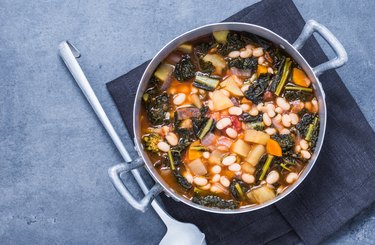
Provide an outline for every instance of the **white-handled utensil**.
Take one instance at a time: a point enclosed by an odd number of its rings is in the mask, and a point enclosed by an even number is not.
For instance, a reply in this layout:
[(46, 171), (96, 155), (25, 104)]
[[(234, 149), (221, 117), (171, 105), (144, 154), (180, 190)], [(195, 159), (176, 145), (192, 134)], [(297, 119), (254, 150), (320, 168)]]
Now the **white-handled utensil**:
[[(81, 68), (76, 59), (80, 57), (79, 51), (71, 44), (67, 41), (64, 41), (59, 44), (59, 53), (61, 57), (84, 94), (101, 122), (110, 136), (126, 163), (133, 162), (130, 156), (108, 118)], [(159, 244), (167, 245), (171, 245), (175, 244), (182, 245), (186, 244), (187, 245), (206, 244), (205, 240), (205, 236), (195, 225), (188, 223), (183, 223), (176, 220), (169, 216), (161, 207), (156, 200), (153, 200), (151, 205), (167, 227), (167, 232)], [(144, 199), (146, 201), (150, 199), (155, 193), (159, 193), (161, 191), (157, 185), (149, 191), (137, 169), (132, 169), (131, 171), (142, 190), (146, 195)], [(128, 195), (128, 191), (126, 190), (118, 189), (121, 195)], [(117, 165), (126, 169), (127, 164)], [(111, 169), (110, 174), (117, 169)]]

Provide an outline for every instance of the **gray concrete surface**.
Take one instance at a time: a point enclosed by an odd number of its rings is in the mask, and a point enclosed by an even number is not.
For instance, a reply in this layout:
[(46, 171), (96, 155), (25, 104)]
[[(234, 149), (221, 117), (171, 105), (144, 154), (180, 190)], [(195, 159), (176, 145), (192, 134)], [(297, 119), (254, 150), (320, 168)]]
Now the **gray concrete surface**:
[[(121, 158), (70, 75), (57, 55), (57, 44), (66, 39), (72, 40), (83, 54), (80, 62), (105, 109), (126, 144), (130, 144), (124, 126), (105, 87), (105, 83), (152, 57), (168, 40), (183, 32), (206, 23), (219, 21), (256, 1), (153, 1), (139, 0), (117, 1), (24, 1), (0, 0), (0, 7), (0, 174), (0, 244), (157, 244), (165, 232), (163, 225), (151, 210), (143, 214), (136, 212), (120, 198), (111, 185), (107, 176), (108, 167), (118, 162)], [(372, 0), (356, 1), (323, 0), (309, 1), (296, 0), (296, 4), (305, 19), (313, 18), (326, 25), (343, 43), (349, 54), (349, 63), (338, 71), (346, 85), (350, 90), (371, 124), (375, 129), (375, 115), (373, 95), (375, 91), (374, 78), (375, 52), (373, 48), (375, 18), (373, 14), (375, 6)], [(372, 206), (331, 237), (325, 244), (375, 244), (375, 206)]]

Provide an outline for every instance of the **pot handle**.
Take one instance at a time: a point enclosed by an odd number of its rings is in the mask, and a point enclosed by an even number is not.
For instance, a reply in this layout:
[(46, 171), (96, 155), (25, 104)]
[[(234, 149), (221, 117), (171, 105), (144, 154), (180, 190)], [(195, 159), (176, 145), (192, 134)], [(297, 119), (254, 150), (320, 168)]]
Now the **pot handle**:
[(314, 20), (310, 20), (306, 22), (306, 23), (300, 35), (297, 39), (293, 44), (294, 48), (300, 50), (304, 45), (307, 40), (312, 36), (314, 32), (316, 32), (325, 39), (325, 40), (330, 46), (336, 54), (335, 58), (319, 65), (313, 68), (314, 73), (318, 76), (328, 70), (333, 69), (340, 67), (346, 63), (348, 59), (347, 53), (343, 46), (333, 34), (323, 25), (319, 23)]
[(145, 212), (150, 204), (156, 196), (162, 192), (163, 188), (160, 184), (156, 183), (145, 195), (139, 202), (130, 192), (121, 179), (120, 176), (122, 173), (126, 173), (137, 168), (141, 167), (145, 164), (140, 157), (134, 161), (130, 163), (121, 163), (113, 166), (108, 169), (108, 173), (111, 181), (113, 185), (118, 192), (131, 206), (140, 211)]

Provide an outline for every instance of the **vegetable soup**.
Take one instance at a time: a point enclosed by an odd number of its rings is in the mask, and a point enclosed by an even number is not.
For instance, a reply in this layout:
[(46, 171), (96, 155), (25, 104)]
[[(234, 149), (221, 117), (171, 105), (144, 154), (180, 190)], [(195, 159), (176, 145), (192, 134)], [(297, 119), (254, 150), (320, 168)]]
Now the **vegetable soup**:
[(319, 133), (318, 101), (310, 80), (298, 64), (282, 50), (270, 42), (250, 33), (226, 31), (219, 31), (193, 41), (181, 45), (168, 56), (156, 69), (142, 98), (142, 111), (140, 119), (144, 149), (147, 153), (161, 177), (178, 193), (198, 204), (215, 208), (234, 209), (251, 205), (258, 205), (273, 199), (282, 193), (296, 181), (313, 154)]

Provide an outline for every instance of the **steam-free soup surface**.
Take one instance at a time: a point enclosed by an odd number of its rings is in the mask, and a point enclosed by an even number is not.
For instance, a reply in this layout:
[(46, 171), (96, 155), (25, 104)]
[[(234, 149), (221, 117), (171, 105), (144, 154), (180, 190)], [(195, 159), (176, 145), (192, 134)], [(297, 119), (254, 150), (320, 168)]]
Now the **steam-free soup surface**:
[(140, 119), (144, 149), (149, 155), (160, 175), (176, 192), (201, 205), (225, 209), (236, 209), (244, 206), (260, 204), (271, 200), (282, 193), (296, 181), (313, 154), (319, 131), (318, 103), (310, 80), (295, 61), (272, 43), (252, 34), (224, 31), (219, 31), (191, 42), (182, 44), (163, 61), (155, 71), (143, 96), (143, 106)]

